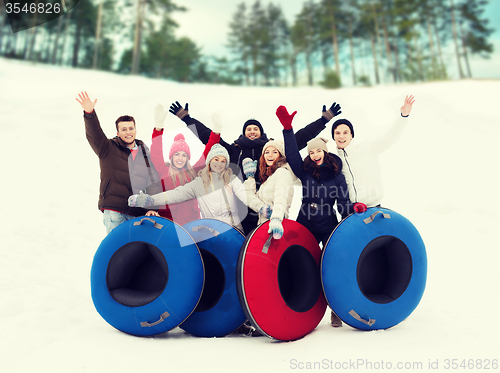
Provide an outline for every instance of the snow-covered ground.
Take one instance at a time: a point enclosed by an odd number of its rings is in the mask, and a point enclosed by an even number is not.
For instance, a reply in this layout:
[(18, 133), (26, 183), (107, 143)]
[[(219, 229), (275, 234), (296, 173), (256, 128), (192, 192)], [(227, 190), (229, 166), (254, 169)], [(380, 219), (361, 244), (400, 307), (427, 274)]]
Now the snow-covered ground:
[[(350, 89), (237, 87), (183, 84), (98, 72), (33, 65), (0, 59), (0, 126), (2, 135), (0, 245), (0, 372), (282, 372), (298, 370), (388, 370), (448, 371), (465, 361), (464, 371), (481, 370), (500, 358), (499, 295), (499, 230), (500, 217), (498, 156), (500, 81), (460, 81)], [(155, 104), (161, 103), (167, 108), (172, 101), (189, 102), (190, 114), (210, 126), (212, 113), (219, 113), (224, 124), (221, 136), (230, 142), (239, 135), (244, 121), (255, 116), (271, 137), (281, 138), (281, 126), (274, 113), (280, 103), (299, 112), (293, 121), (296, 129), (320, 117), (322, 106), (337, 101), (342, 105), (342, 116), (350, 119), (356, 128), (356, 141), (362, 141), (390, 124), (408, 93), (416, 96), (410, 124), (396, 145), (380, 157), (386, 194), (383, 204), (409, 218), (421, 233), (428, 252), (428, 284), (420, 305), (404, 323), (386, 331), (362, 332), (346, 326), (334, 330), (329, 324), (329, 312), (314, 332), (297, 341), (286, 343), (234, 335), (221, 338), (194, 338), (178, 328), (153, 338), (135, 338), (111, 328), (96, 312), (91, 299), (89, 277), (93, 256), (105, 233), (97, 203), (99, 179), (98, 160), (85, 139), (81, 107), (74, 99), (82, 89), (98, 100), (96, 109), (107, 136), (115, 136), (114, 120), (125, 113), (136, 117), (139, 138), (150, 142)], [(179, 119), (169, 114), (165, 123), (172, 136), (183, 129), (196, 159), (203, 149)], [(331, 139), (330, 126), (321, 134)], [(298, 209), (296, 202), (292, 210), (292, 218)]]

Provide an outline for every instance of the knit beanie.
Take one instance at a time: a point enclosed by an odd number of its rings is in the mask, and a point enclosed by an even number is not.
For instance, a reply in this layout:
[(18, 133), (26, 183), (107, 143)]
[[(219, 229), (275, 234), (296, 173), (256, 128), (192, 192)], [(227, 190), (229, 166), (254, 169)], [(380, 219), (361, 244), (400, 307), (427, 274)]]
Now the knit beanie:
[(184, 151), (188, 155), (188, 159), (190, 159), (190, 149), (187, 143), (186, 143), (184, 135), (181, 132), (174, 137), (174, 141), (170, 149), (169, 154), (169, 160), (176, 152), (180, 151)]
[(283, 141), (278, 140), (274, 140), (272, 139), (265, 144), (262, 150), (262, 154), (264, 154), (267, 148), (271, 146), (276, 148), (280, 153), (283, 156), (285, 156), (284, 143)]
[(214, 144), (208, 154), (206, 160), (206, 165), (208, 166), (213, 158), (217, 157), (218, 156), (222, 156), (226, 158), (226, 169), (229, 165), (229, 161), (230, 161), (228, 152), (227, 151), (222, 145), (218, 144)]
[(260, 129), (261, 135), (264, 134), (264, 131), (262, 126), (260, 122), (254, 119), (249, 119), (244, 123), (242, 132), (244, 136), (245, 135), (245, 131), (248, 126), (250, 125), (254, 125), (258, 127)]
[(333, 123), (332, 128), (332, 138), (334, 138), (334, 131), (338, 126), (343, 124), (347, 125), (350, 129), (353, 139), (354, 137), (354, 130), (352, 125), (351, 122), (346, 119), (339, 119)]
[(322, 137), (317, 137), (307, 142), (307, 149), (308, 153), (313, 150), (318, 148), (323, 150), (326, 153), (328, 153), (328, 149), (326, 144), (329, 140)]

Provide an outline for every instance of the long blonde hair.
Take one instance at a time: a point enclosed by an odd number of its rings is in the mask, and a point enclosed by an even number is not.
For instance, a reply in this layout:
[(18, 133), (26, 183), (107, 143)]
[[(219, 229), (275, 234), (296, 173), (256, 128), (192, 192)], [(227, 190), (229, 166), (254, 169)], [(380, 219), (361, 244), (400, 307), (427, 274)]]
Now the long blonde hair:
[[(203, 183), (204, 186), (207, 192), (209, 192), (209, 188), (212, 181), (210, 165), (209, 163), (206, 167), (199, 171), (198, 176), (202, 179)], [(231, 168), (227, 166), (221, 173), (221, 179), (225, 187), (230, 183), (233, 172)]]
[[(178, 176), (180, 184), (181, 186), (191, 181), (196, 177), (196, 173), (189, 161), (189, 159), (187, 159), (185, 164), (182, 169), (175, 168), (173, 165), (173, 154), (170, 160), (170, 166), (168, 169), (169, 175), (174, 185), (176, 185), (176, 177)], [(167, 166), (169, 165), (167, 161)], [(186, 176), (187, 173), (187, 178)]]

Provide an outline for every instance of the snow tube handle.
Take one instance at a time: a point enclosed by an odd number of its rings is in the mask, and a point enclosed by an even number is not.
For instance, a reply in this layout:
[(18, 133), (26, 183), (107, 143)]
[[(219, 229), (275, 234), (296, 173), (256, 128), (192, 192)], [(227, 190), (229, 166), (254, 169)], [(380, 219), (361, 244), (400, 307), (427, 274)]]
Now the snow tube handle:
[(212, 228), (206, 226), (200, 225), (198, 226), (194, 226), (192, 227), (192, 231), (198, 231), (203, 228), (207, 229), (213, 236), (217, 237), (219, 234), (219, 232)]
[(152, 327), (159, 324), (165, 320), (166, 318), (170, 316), (170, 315), (167, 311), (160, 315), (160, 319), (152, 323), (147, 322), (140, 322), (141, 327)]
[[(372, 326), (375, 322), (377, 320), (373, 319), (369, 319), (368, 321), (361, 318), (357, 312), (356, 312), (352, 309), (349, 313), (352, 317), (358, 321), (359, 321), (369, 326)], [(374, 215), (376, 215), (375, 213)]]
[(374, 212), (371, 216), (363, 220), (366, 223), (364, 224), (368, 224), (372, 222), (373, 222), (374, 218), (379, 214), (382, 214), (383, 218), (391, 219), (390, 214), (383, 213), (383, 212), (379, 210), (379, 211)]
[(162, 224), (160, 224), (153, 219), (146, 217), (145, 217), (138, 221), (134, 222), (133, 225), (136, 226), (142, 225), (143, 221), (145, 220), (149, 221), (153, 223), (155, 228), (160, 229), (164, 228)]
[(270, 246), (271, 245), (271, 241), (273, 234), (271, 233), (265, 243), (262, 250), (262, 253), (267, 254)]

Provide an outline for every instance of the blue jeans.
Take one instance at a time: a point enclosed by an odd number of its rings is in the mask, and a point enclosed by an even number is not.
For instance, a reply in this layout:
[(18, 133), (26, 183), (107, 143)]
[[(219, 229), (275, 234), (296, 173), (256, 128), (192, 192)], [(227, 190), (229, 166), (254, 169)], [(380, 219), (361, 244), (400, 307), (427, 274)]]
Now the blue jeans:
[(126, 214), (125, 214), (110, 210), (104, 210), (103, 217), (103, 222), (106, 228), (106, 234), (108, 234), (115, 228), (120, 224), (124, 222), (135, 218), (136, 217)]

